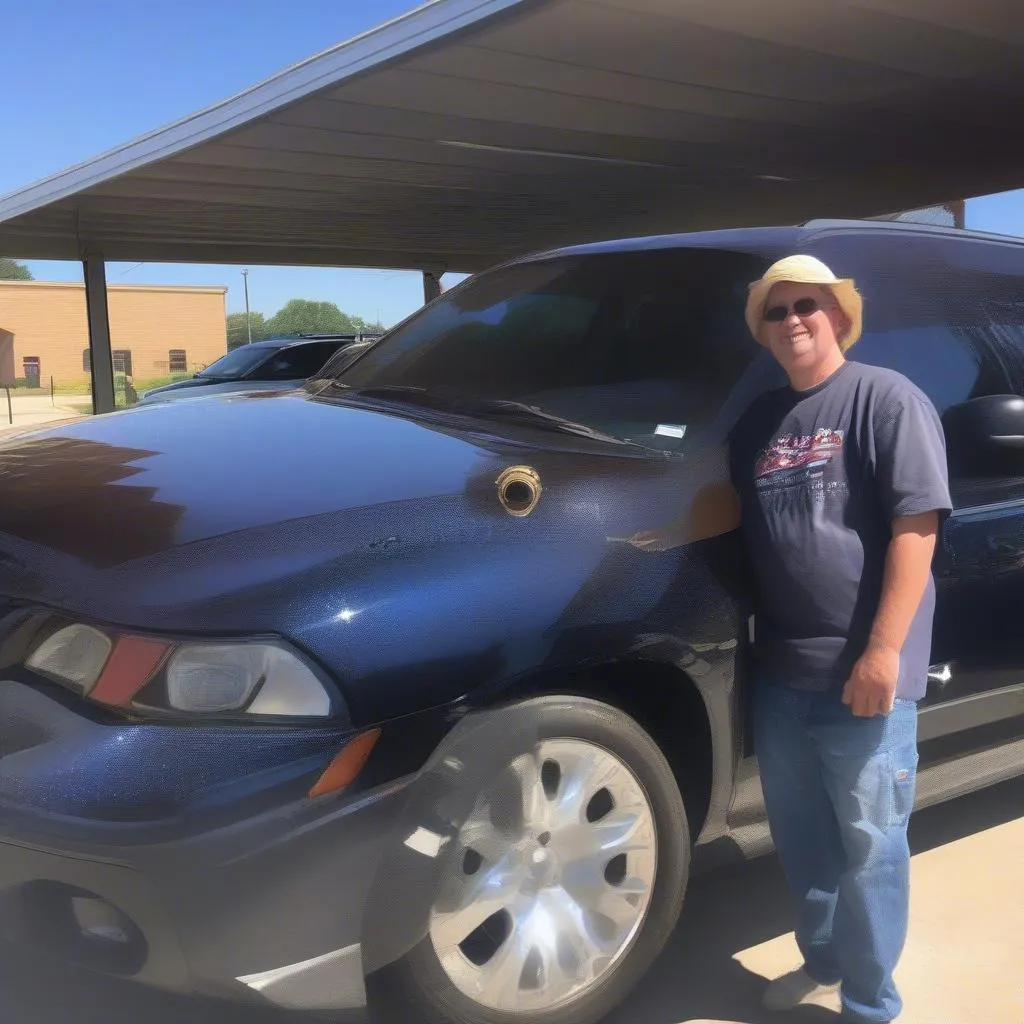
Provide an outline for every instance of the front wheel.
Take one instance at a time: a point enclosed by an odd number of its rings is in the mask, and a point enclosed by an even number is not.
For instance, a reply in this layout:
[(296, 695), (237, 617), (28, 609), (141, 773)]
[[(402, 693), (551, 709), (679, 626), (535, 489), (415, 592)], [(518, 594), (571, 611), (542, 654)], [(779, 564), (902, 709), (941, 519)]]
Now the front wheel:
[[(662, 948), (679, 916), (688, 875), (690, 843), (685, 811), (673, 774), (658, 746), (630, 717), (608, 705), (590, 700), (548, 697), (524, 702), (498, 712), (506, 739), (509, 714), (530, 725), (518, 750), (503, 749), (505, 762), (468, 801), (472, 809), (448, 845), (426, 924), (427, 934), (401, 961), (386, 969), (374, 988), (384, 997), (377, 1018), (459, 1024), (587, 1024), (599, 1020), (633, 988)], [(473, 741), (487, 743), (486, 728)]]

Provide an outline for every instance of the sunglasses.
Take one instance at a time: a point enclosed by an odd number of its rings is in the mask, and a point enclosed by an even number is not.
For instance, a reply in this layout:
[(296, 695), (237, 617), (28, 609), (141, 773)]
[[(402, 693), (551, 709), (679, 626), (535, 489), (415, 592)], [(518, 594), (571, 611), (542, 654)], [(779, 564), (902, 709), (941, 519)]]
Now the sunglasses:
[(763, 315), (764, 322), (783, 322), (793, 313), (800, 317), (809, 316), (823, 307), (815, 298), (805, 297), (794, 301), (791, 309), (783, 305), (774, 306), (766, 310)]

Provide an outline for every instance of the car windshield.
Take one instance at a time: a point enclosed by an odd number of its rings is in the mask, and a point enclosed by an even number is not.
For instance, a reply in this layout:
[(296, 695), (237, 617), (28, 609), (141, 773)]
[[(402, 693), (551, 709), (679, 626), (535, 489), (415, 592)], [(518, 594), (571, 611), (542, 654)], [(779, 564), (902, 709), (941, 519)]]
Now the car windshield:
[(748, 282), (759, 276), (767, 260), (746, 254), (702, 249), (675, 249), (662, 251), (568, 256), (506, 266), (467, 280), (390, 334), (337, 378), (355, 400), (362, 396), (423, 407), (450, 404), (454, 411), (487, 418), (526, 418), (531, 408), (543, 414), (537, 425), (564, 417), (572, 427), (662, 450), (679, 450), (720, 420), (724, 404), (757, 351), (742, 318)]
[(204, 377), (228, 377), (232, 378), (241, 377), (252, 370), (276, 351), (268, 347), (252, 348), (244, 346), (228, 353), (201, 371), (197, 376)]

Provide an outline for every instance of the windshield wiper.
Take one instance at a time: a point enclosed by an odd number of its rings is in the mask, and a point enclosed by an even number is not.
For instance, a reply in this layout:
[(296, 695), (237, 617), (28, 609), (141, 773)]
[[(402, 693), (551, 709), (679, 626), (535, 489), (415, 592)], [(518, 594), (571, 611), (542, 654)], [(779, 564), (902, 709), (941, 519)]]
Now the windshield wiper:
[(443, 387), (429, 388), (401, 385), (385, 385), (363, 388), (351, 388), (343, 384), (354, 396), (387, 399), (396, 398), (416, 405), (473, 417), (493, 418), (535, 426), (563, 433), (569, 433), (615, 444), (632, 446), (636, 443), (596, 430), (588, 425), (578, 423), (528, 404), (511, 400), (482, 398), (465, 394)]

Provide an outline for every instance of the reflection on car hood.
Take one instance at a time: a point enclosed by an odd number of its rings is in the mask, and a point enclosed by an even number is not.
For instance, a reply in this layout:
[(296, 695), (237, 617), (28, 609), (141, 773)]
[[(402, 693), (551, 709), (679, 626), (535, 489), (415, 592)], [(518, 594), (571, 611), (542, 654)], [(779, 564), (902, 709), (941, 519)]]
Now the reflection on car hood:
[(488, 455), (474, 443), (402, 418), (368, 410), (320, 403), (301, 393), (282, 395), (247, 395), (188, 404), (188, 408), (158, 405), (83, 421), (0, 449), (0, 533), (70, 555), (95, 566), (108, 566), (216, 536), (341, 511), (462, 491), (466, 480)]
[[(78, 422), (0, 448), (0, 615), (5, 597), (133, 628), (208, 633), (246, 631), (282, 632), (318, 648), (307, 634), (317, 622), (333, 622), (340, 610), (386, 599), (395, 608), (412, 608), (442, 588), (444, 608), (478, 600), (474, 587), (507, 595), (509, 585), (521, 588), (523, 606), (569, 599), (574, 588), (604, 562), (631, 564), (637, 553), (619, 539), (675, 518), (705, 471), (661, 459), (632, 457), (602, 442), (516, 426), (430, 421), (294, 392), (243, 395), (148, 407)], [(533, 467), (543, 482), (543, 496), (527, 519), (509, 515), (498, 500), (496, 483), (503, 469), (522, 463)]]

